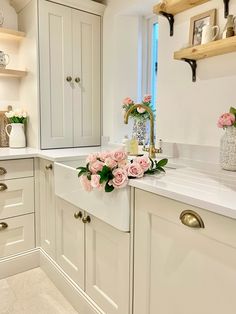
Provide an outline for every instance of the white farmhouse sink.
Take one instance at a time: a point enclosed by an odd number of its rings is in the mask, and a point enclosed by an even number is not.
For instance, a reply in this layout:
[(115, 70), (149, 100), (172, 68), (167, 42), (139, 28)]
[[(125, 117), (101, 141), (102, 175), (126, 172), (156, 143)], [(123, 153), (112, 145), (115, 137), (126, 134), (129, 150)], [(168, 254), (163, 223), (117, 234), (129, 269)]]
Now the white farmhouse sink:
[(54, 167), (55, 179), (55, 191), (56, 195), (78, 207), (83, 210), (85, 210), (89, 213), (120, 230), (126, 232), (130, 232), (130, 186), (119, 190), (115, 190), (110, 193), (106, 193), (103, 191), (96, 191), (88, 192), (84, 191), (79, 181), (77, 167), (85, 165), (85, 160), (79, 159), (78, 160), (63, 162), (57, 162)]

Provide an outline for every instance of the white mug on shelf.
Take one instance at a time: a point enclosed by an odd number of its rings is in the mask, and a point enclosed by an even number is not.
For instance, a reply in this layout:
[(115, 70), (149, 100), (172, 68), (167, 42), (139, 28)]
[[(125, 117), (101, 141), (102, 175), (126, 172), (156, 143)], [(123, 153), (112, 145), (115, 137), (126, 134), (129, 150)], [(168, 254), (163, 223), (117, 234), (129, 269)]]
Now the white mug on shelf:
[(215, 40), (218, 36), (220, 31), (220, 29), (218, 25), (213, 26), (209, 25), (205, 25), (202, 29), (202, 33), (201, 44), (206, 44), (210, 42)]

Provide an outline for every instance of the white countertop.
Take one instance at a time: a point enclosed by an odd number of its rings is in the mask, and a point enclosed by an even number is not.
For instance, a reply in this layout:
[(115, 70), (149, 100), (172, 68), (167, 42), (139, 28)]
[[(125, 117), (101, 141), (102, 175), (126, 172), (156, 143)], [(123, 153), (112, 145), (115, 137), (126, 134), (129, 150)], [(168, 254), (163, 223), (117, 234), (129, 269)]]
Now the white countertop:
[[(219, 214), (236, 219), (236, 172), (230, 172), (221, 170), (219, 165), (205, 163), (183, 159), (169, 159), (169, 165), (178, 169), (168, 169), (164, 175), (147, 176), (141, 179), (136, 179), (130, 180), (129, 186), (137, 188), (170, 198), (195, 206), (200, 207)], [(52, 150), (39, 150), (30, 148), (18, 149), (0, 148), (0, 160), (39, 157), (54, 161), (74, 160), (100, 150), (100, 147), (89, 148), (56, 149)]]

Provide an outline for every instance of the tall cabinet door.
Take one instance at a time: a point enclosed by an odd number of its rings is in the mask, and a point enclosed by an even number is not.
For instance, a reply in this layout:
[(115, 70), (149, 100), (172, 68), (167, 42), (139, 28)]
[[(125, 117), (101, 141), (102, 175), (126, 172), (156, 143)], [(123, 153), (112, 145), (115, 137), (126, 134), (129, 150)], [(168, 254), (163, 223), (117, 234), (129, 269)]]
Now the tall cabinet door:
[(40, 196), (40, 230), (41, 246), (51, 257), (55, 258), (55, 204), (54, 181), (53, 164), (47, 160), (40, 159), (40, 172), (39, 176)]
[(56, 220), (56, 261), (69, 276), (84, 290), (84, 257), (85, 259), (84, 250), (84, 225), (78, 215), (80, 213), (82, 214), (78, 208), (67, 202), (57, 197), (56, 204), (57, 211)]
[(99, 16), (76, 10), (72, 10), (73, 40), (73, 68), (74, 86), (73, 101), (74, 123), (74, 146), (83, 146), (100, 145), (101, 131), (101, 108), (101, 55), (101, 19)]
[(41, 112), (41, 147), (46, 148), (73, 147), (72, 101), (72, 82), (67, 81), (72, 75), (72, 40), (71, 17), (72, 9), (46, 1), (40, 1), (39, 14), (39, 30), (40, 52), (40, 90)]
[(86, 224), (86, 285), (85, 292), (102, 308), (105, 313), (114, 314), (129, 314), (129, 248), (130, 234), (118, 230), (98, 219), (92, 216), (91, 217), (91, 222)]

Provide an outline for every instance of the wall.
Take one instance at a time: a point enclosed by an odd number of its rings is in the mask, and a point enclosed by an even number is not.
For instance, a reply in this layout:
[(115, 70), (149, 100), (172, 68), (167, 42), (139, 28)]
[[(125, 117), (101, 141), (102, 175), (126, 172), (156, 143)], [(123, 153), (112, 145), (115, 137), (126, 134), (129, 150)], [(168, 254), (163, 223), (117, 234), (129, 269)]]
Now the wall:
[[(218, 146), (222, 131), (216, 127), (217, 118), (223, 112), (228, 111), (229, 106), (236, 106), (235, 88), (236, 76), (236, 53), (215, 57), (198, 62), (197, 83), (192, 83), (190, 67), (185, 63), (173, 60), (173, 53), (188, 43), (190, 17), (214, 8), (218, 9), (217, 20), (222, 30), (225, 23), (223, 16), (223, 1), (213, 0), (208, 3), (179, 14), (175, 18), (175, 37), (169, 37), (169, 28), (167, 20), (162, 17), (159, 18), (160, 29), (159, 52), (158, 104), (157, 113), (157, 136), (168, 142), (172, 142), (213, 146)], [(138, 97), (140, 90), (139, 74), (137, 70), (139, 66), (139, 56), (136, 49), (140, 43), (140, 31), (142, 24), (142, 16), (151, 14), (153, 5), (156, 1), (147, 0), (144, 5), (138, 0), (121, 1), (115, 0), (110, 0), (104, 16), (104, 136), (111, 136), (111, 141), (119, 141), (130, 129), (123, 125), (120, 107), (120, 103), (125, 96)], [(122, 23), (122, 19), (126, 19), (130, 23), (136, 19), (137, 25), (133, 28), (123, 24), (123, 38), (121, 33), (117, 32), (116, 27), (122, 27), (116, 24), (118, 19)], [(230, 13), (236, 14), (236, 0), (230, 0)], [(122, 47), (128, 53), (117, 55), (117, 46)], [(137, 38), (139, 42), (134, 45)], [(118, 68), (118, 73), (113, 69)]]

